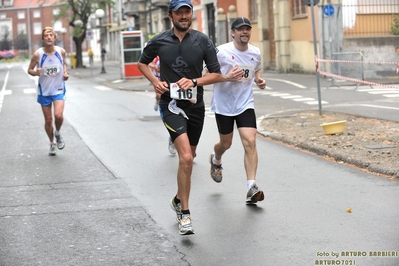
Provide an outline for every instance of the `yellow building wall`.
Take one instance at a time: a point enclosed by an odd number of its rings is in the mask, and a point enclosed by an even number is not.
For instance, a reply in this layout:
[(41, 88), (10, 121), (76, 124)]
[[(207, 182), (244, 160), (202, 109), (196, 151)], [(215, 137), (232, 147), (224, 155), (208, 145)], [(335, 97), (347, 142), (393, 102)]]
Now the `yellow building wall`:
[(297, 71), (295, 72), (310, 73), (315, 73), (315, 67), (314, 46), (313, 41), (291, 41), (290, 43), (291, 59), (291, 69)]
[[(290, 46), (290, 55), (291, 69), (297, 72), (310, 73), (315, 73), (315, 57), (313, 35), (312, 18), (310, 6), (307, 11), (308, 16), (306, 18), (292, 19), (291, 18)], [(317, 50), (317, 54), (319, 54), (318, 36), (318, 31), (317, 27), (318, 23), (318, 10), (316, 6), (314, 12), (314, 17), (316, 28), (315, 30)]]

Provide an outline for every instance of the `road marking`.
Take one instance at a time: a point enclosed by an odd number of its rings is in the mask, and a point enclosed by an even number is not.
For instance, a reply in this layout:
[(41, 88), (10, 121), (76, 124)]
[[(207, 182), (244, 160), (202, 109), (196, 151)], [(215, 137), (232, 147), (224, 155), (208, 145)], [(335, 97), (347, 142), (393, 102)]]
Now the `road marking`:
[[(308, 101), (310, 102), (304, 102), (307, 104), (312, 105), (316, 105), (320, 102), (316, 101)], [(321, 101), (321, 104), (327, 104), (329, 103), (325, 101)]]
[(399, 97), (399, 94), (384, 94), (383, 96), (390, 98), (394, 98)]
[(94, 86), (94, 88), (98, 90), (104, 91), (113, 90), (111, 88), (104, 86)]
[(289, 96), (291, 94), (285, 93), (277, 93), (269, 95), (275, 97), (285, 96)]
[(297, 95), (288, 95), (286, 96), (281, 96), (282, 99), (289, 99), (300, 98), (303, 96)]
[(26, 94), (36, 94), (37, 92), (37, 90), (35, 89), (30, 88), (32, 89), (23, 89), (23, 92)]
[(268, 78), (264, 78), (267, 80), (272, 80), (286, 83), (302, 89), (306, 89), (306, 86), (304, 86), (300, 84), (293, 82), (285, 80), (280, 79)]
[(312, 98), (297, 98), (292, 100), (300, 102), (305, 101), (313, 101), (316, 99)]
[(7, 84), (10, 71), (8, 70), (5, 77), (3, 86), (0, 92), (0, 113), (1, 113), (3, 101), (4, 101), (4, 95), (8, 95), (8, 89), (6, 93), (6, 88), (5, 90)]
[(395, 107), (382, 106), (374, 105), (363, 104), (359, 104), (359, 106), (370, 107), (383, 109), (398, 110), (399, 110), (399, 108)]
[(381, 94), (392, 93), (396, 93), (399, 91), (395, 90), (381, 90), (379, 91), (370, 91), (367, 93), (372, 94)]

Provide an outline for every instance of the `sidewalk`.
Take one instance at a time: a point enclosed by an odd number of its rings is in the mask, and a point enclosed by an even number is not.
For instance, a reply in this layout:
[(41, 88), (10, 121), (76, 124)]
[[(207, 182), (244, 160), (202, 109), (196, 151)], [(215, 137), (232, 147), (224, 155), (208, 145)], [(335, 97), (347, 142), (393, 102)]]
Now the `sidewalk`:
[(102, 67), (101, 61), (96, 61), (95, 59), (93, 66), (91, 66), (86, 62), (84, 60), (84, 64), (86, 64), (86, 68), (67, 68), (70, 75), (78, 78), (88, 80), (114, 89), (127, 90), (133, 90), (142, 91), (147, 90), (152, 88), (151, 84), (145, 77), (131, 78), (123, 79), (121, 66), (119, 61), (104, 61), (104, 69), (106, 73), (101, 73)]

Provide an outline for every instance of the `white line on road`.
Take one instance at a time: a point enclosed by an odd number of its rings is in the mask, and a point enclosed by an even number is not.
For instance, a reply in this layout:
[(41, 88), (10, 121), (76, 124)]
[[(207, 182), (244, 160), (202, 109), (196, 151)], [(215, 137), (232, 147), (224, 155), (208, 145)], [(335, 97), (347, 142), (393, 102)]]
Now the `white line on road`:
[(399, 97), (399, 94), (384, 94), (383, 96), (390, 98)]
[(95, 89), (103, 91), (112, 90), (111, 88), (104, 86), (94, 86)]
[(381, 90), (379, 91), (368, 91), (369, 94), (379, 94), (394, 93), (398, 93), (398, 90)]
[(300, 98), (303, 96), (297, 95), (288, 95), (286, 96), (281, 96), (282, 99), (289, 99)]
[(279, 79), (270, 78), (266, 78), (266, 80), (272, 80), (286, 83), (294, 86), (300, 88), (304, 89), (307, 87), (300, 84), (285, 80)]
[(4, 80), (4, 83), (2, 88), (0, 92), (0, 112), (1, 114), (2, 105), (4, 100), (4, 96), (6, 93), (6, 89), (5, 89), (7, 84), (10, 71), (8, 70)]
[(302, 102), (307, 101), (313, 101), (316, 99), (312, 98), (297, 98), (292, 100)]
[(285, 93), (274, 93), (276, 94), (272, 94), (269, 96), (278, 97), (284, 96), (288, 96), (291, 94)]
[(375, 108), (386, 109), (395, 110), (399, 110), (399, 108), (395, 107), (381, 106), (375, 105), (361, 104), (357, 105), (359, 106), (370, 107)]
[(31, 89), (23, 89), (23, 92), (26, 94), (36, 94), (37, 92), (37, 90), (35, 89), (29, 88)]
[[(308, 101), (310, 102), (305, 102), (306, 104), (313, 105), (317, 105), (318, 103), (318, 101)], [(325, 101), (321, 101), (321, 104), (329, 104), (329, 103)]]

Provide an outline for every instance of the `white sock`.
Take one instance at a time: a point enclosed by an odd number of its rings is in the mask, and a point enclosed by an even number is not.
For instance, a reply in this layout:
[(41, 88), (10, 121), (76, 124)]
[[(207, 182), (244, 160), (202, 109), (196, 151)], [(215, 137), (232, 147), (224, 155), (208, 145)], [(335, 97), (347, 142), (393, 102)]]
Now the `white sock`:
[(55, 135), (57, 136), (61, 135), (60, 134), (58, 130), (55, 130)]
[(255, 182), (255, 180), (247, 180), (247, 184), (248, 190), (250, 189)]
[(214, 164), (221, 165), (222, 163), (222, 161), (221, 160), (217, 160), (215, 156), (213, 156), (212, 160)]

